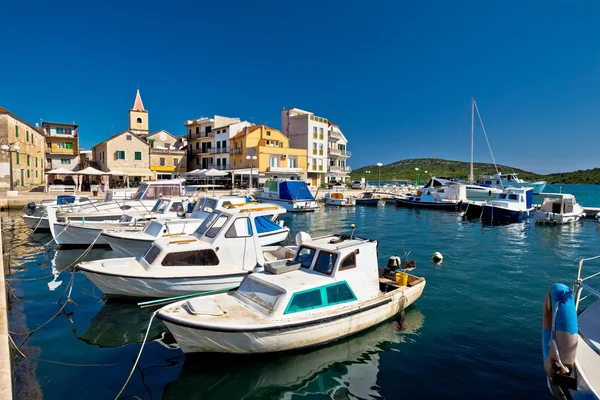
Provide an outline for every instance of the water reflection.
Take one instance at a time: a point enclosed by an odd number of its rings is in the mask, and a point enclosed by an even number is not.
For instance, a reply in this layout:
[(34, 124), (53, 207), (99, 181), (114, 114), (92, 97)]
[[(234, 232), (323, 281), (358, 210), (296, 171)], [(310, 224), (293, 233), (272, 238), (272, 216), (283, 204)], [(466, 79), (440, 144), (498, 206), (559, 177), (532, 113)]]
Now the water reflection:
[(423, 324), (424, 317), (418, 308), (412, 306), (400, 320), (385, 323), (362, 334), (310, 351), (246, 357), (218, 355), (205, 355), (187, 356), (177, 381), (167, 384), (162, 399), (211, 398), (219, 399), (240, 398), (289, 398), (321, 393), (331, 398), (356, 398), (365, 399), (380, 398), (378, 390), (377, 377), (379, 370), (379, 353), (386, 351), (398, 344), (414, 337)]

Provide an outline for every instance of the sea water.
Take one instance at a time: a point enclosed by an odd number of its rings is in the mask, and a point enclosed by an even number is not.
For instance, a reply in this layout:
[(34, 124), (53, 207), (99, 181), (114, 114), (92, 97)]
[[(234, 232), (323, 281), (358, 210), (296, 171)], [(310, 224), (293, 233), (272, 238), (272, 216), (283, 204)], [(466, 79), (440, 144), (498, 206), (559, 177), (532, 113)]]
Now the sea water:
[[(183, 355), (161, 321), (155, 320), (148, 334), (148, 342), (122, 398), (159, 399), (294, 399), (306, 398), (363, 399), (432, 398), (550, 398), (542, 366), (541, 341), (542, 306), (547, 287), (556, 282), (571, 284), (576, 277), (578, 258), (600, 255), (598, 223), (593, 219), (566, 226), (536, 225), (533, 221), (496, 227), (461, 220), (458, 213), (387, 206), (347, 209), (323, 206), (317, 213), (285, 214), (281, 218), (294, 233), (303, 230), (315, 236), (331, 233), (351, 233), (351, 224), (356, 224), (355, 236), (379, 240), (378, 254), (381, 266), (395, 253), (418, 262), (413, 274), (425, 277), (428, 282), (421, 297), (397, 320), (387, 322), (353, 337), (311, 350), (261, 356)], [(4, 216), (2, 223), (7, 278), (11, 289), (9, 323), (12, 336), (29, 359), (17, 357), (14, 365), (16, 398), (84, 398), (88, 400), (114, 398), (126, 380), (142, 342), (153, 309), (140, 310), (134, 303), (105, 301), (100, 291), (80, 273), (75, 273), (71, 301), (62, 310), (71, 272), (57, 273), (81, 257), (82, 250), (56, 250), (47, 235), (30, 233), (19, 216)], [(580, 202), (591, 207), (600, 205), (600, 187), (588, 185), (562, 185), (562, 191), (578, 195)], [(87, 260), (113, 257), (111, 250), (93, 250), (83, 258)], [(437, 265), (429, 260), (435, 251), (443, 253), (444, 261)], [(17, 334), (33, 330), (57, 314), (49, 323), (30, 335)]]

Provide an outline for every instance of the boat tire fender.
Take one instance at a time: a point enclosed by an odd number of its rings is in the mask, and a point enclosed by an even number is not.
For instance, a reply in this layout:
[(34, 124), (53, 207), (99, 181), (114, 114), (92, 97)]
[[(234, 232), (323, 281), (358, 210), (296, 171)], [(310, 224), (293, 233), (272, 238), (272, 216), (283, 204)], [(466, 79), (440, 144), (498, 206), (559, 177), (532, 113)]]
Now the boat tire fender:
[(551, 381), (554, 382), (557, 375), (568, 376), (572, 370), (576, 357), (578, 334), (577, 312), (574, 299), (574, 293), (570, 288), (563, 284), (554, 284), (548, 290), (544, 303), (543, 315), (542, 344), (544, 363), (544, 368)]

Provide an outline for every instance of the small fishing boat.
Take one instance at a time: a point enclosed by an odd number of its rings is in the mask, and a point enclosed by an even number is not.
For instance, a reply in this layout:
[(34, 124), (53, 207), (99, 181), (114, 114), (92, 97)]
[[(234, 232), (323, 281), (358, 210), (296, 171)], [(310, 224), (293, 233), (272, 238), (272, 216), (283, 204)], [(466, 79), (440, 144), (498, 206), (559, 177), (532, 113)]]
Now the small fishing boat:
[(577, 203), (574, 195), (559, 193), (543, 193), (538, 196), (542, 203), (539, 209), (534, 212), (535, 222), (546, 223), (563, 224), (576, 222), (586, 215), (582, 206)]
[(470, 201), (462, 204), (465, 211), (462, 216), (466, 219), (480, 219), (487, 223), (498, 224), (520, 222), (529, 218), (533, 212), (532, 197), (533, 188), (528, 187), (510, 187), (505, 189), (498, 196), (496, 200), (484, 202), (474, 202)]
[(198, 297), (174, 303), (160, 309), (156, 314), (167, 326), (184, 352), (257, 353), (276, 352), (321, 345), (363, 331), (397, 315), (419, 298), (425, 286), (425, 279), (403, 273), (398, 281), (380, 277), (377, 256), (377, 241), (358, 238), (351, 235), (330, 235), (313, 239), (305, 232), (296, 236), (299, 247), (295, 257), (276, 257), (264, 260), (254, 273), (246, 277), (237, 291)]
[(24, 213), (22, 216), (28, 227), (37, 231), (49, 231), (49, 227), (47, 215), (47, 208), (51, 206), (58, 206), (61, 211), (68, 211), (74, 207), (86, 205), (90, 205), (92, 203), (97, 203), (97, 200), (93, 200), (86, 196), (74, 195), (59, 195), (54, 199), (43, 200), (38, 204), (32, 202), (28, 203), (23, 209)]
[(443, 197), (436, 189), (430, 188), (425, 188), (418, 190), (416, 195), (410, 195), (403, 197), (395, 197), (397, 207), (418, 208), (423, 208), (454, 211), (458, 210), (462, 201), (466, 200), (465, 187), (461, 185), (449, 185), (444, 193), (445, 197)]
[(57, 217), (57, 210), (53, 207), (49, 207), (47, 211), (49, 220), (50, 231), (56, 243), (62, 247), (75, 247), (88, 246), (93, 243), (97, 246), (107, 246), (108, 244), (100, 235), (103, 230), (112, 230), (123, 229), (135, 232), (141, 231), (149, 221), (156, 219), (177, 218), (182, 218), (185, 214), (185, 204), (190, 200), (186, 198), (174, 197), (157, 200), (153, 208), (148, 211), (143, 211), (129, 212), (116, 221), (110, 219), (105, 221), (92, 220), (94, 221), (80, 220), (77, 217), (74, 221), (69, 219), (69, 213), (62, 214), (62, 217)]
[(519, 178), (516, 173), (507, 174), (503, 174), (499, 172), (493, 175), (483, 175), (479, 182), (483, 185), (494, 187), (529, 187), (533, 189), (533, 194), (537, 195), (542, 193), (547, 183), (546, 181), (541, 181), (531, 182), (525, 181)]
[(343, 207), (351, 207), (355, 206), (355, 199), (344, 195), (342, 192), (329, 192), (322, 197), (325, 205)]
[(374, 206), (378, 206), (381, 200), (381, 197), (373, 193), (367, 192), (360, 194), (355, 200), (355, 205)]
[(204, 291), (225, 290), (237, 287), (245, 276), (254, 270), (256, 265), (265, 262), (263, 252), (268, 250), (271, 258), (275, 254), (294, 256), (294, 249), (277, 246), (261, 247), (258, 232), (256, 217), (285, 213), (285, 208), (273, 205), (248, 204), (243, 206), (216, 210), (211, 213), (193, 235), (183, 235), (175, 237), (164, 237), (155, 241), (143, 257), (110, 259), (84, 262), (77, 265), (77, 269), (83, 273), (107, 296), (144, 298), (149, 297), (159, 298), (191, 294)]
[(597, 285), (589, 283), (591, 279), (596, 278), (594, 282), (598, 282), (597, 278), (600, 273), (596, 271), (587, 277), (583, 275), (583, 262), (600, 258), (598, 256), (586, 259), (580, 259), (577, 278), (571, 288), (563, 284), (554, 284), (549, 288), (544, 302), (542, 336), (543, 366), (547, 375), (548, 387), (556, 399), (600, 399), (600, 292)]
[[(184, 218), (186, 219), (164, 220), (159, 220), (151, 221), (142, 231), (122, 230), (106, 230), (101, 233), (102, 239), (109, 244), (114, 253), (117, 258), (143, 256), (151, 248), (154, 241), (163, 237), (168, 237), (173, 238), (184, 235), (190, 235), (198, 230), (205, 218)], [(290, 229), (284, 226), (282, 221), (277, 222), (279, 208), (273, 210), (273, 214), (269, 215), (257, 216), (254, 221), (261, 246), (272, 245), (284, 241), (288, 236)], [(236, 205), (226, 205), (222, 207), (227, 208), (244, 205), (243, 203)]]
[(438, 192), (443, 198), (445, 192), (450, 185), (463, 185), (466, 190), (466, 199), (476, 201), (492, 200), (496, 198), (498, 194), (502, 192), (501, 189), (493, 187), (486, 187), (474, 184), (471, 184), (456, 178), (432, 177), (423, 188), (431, 188)]
[(261, 192), (256, 197), (259, 202), (275, 204), (285, 208), (289, 212), (311, 212), (316, 210), (320, 207), (304, 181), (296, 180), (270, 179), (265, 182)]

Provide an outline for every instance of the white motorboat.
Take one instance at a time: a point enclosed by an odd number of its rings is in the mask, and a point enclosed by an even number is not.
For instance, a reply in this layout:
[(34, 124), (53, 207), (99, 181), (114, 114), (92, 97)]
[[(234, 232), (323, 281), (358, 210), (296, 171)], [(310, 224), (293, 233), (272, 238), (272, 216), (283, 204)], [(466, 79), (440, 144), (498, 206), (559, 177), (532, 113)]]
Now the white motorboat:
[(556, 399), (591, 399), (596, 400), (600, 399), (600, 294), (598, 288), (598, 279), (600, 272), (596, 271), (588, 276), (583, 275), (583, 263), (600, 258), (598, 256), (587, 259), (580, 259), (577, 278), (571, 288), (563, 284), (555, 284), (549, 288), (544, 304), (542, 337), (543, 365), (547, 375), (548, 387)]
[(346, 196), (341, 192), (329, 192), (322, 197), (325, 205), (335, 206), (342, 207), (351, 207), (355, 206), (355, 199), (351, 197)]
[(434, 189), (443, 199), (445, 196), (445, 192), (450, 185), (456, 185), (456, 184), (464, 186), (466, 191), (465, 193), (468, 200), (477, 201), (492, 200), (496, 198), (498, 194), (502, 192), (502, 188), (486, 187), (468, 183), (456, 178), (452, 178), (432, 177), (424, 187)]
[(48, 231), (49, 227), (47, 215), (47, 208), (51, 206), (58, 206), (62, 210), (67, 211), (75, 207), (97, 203), (97, 200), (93, 200), (86, 196), (81, 196), (76, 194), (74, 195), (59, 195), (54, 199), (43, 200), (38, 204), (31, 202), (26, 205), (23, 210), (24, 214), (21, 216), (28, 226), (28, 227), (37, 231)]
[(103, 221), (112, 220), (117, 221), (126, 213), (150, 211), (158, 199), (184, 195), (184, 179), (176, 179), (172, 180), (163, 180), (142, 182), (134, 197), (130, 199), (120, 200), (113, 200), (76, 207), (71, 207), (67, 210), (61, 210), (57, 214), (58, 218), (67, 218), (71, 221), (78, 220), (89, 222), (90, 221)]
[(257, 196), (258, 201), (262, 203), (269, 203), (278, 205), (285, 208), (289, 212), (309, 212), (317, 210), (320, 207), (304, 181), (296, 180), (272, 179), (266, 181), (261, 192)]
[(122, 229), (135, 232), (141, 231), (148, 222), (155, 219), (173, 218), (185, 215), (185, 208), (184, 204), (190, 200), (186, 198), (175, 197), (171, 198), (166, 198), (156, 201), (154, 207), (148, 211), (139, 211), (129, 212), (123, 215), (120, 220), (115, 221), (110, 219), (105, 221), (94, 220), (90, 221), (83, 219), (70, 220), (68, 212), (64, 214), (59, 218), (54, 207), (49, 207), (47, 211), (49, 220), (50, 231), (56, 243), (61, 247), (68, 246), (88, 246), (93, 243), (97, 246), (104, 246), (108, 245), (100, 235), (103, 230), (118, 230)]
[(542, 203), (539, 209), (534, 212), (535, 222), (546, 223), (563, 224), (576, 222), (586, 215), (582, 206), (577, 203), (574, 195), (559, 193), (543, 193), (538, 196)]
[(533, 188), (528, 187), (510, 187), (504, 189), (502, 193), (498, 195), (497, 200), (482, 202), (468, 202), (461, 205), (466, 209), (463, 215), (466, 219), (480, 219), (487, 223), (500, 224), (516, 222), (520, 222), (529, 218), (533, 212), (532, 197)]
[(466, 187), (462, 185), (454, 184), (442, 188), (443, 192), (439, 192), (440, 188), (423, 188), (422, 190), (418, 190), (416, 195), (410, 195), (402, 197), (396, 197), (396, 205), (399, 207), (414, 208), (423, 208), (454, 211), (459, 209), (461, 203), (466, 200), (466, 194), (465, 196)]
[[(144, 255), (151, 247), (154, 241), (166, 236), (172, 238), (183, 235), (191, 235), (199, 228), (205, 218), (185, 218), (187, 219), (167, 220), (159, 220), (151, 221), (142, 231), (120, 230), (109, 230), (103, 231), (101, 235), (102, 239), (110, 245), (116, 257), (135, 257)], [(283, 221), (275, 222), (279, 215), (280, 208), (273, 210), (274, 214), (255, 217), (255, 223), (259, 239), (260, 246), (272, 245), (284, 241), (287, 237), (289, 233), (289, 228), (283, 226)], [(236, 206), (244, 206), (244, 204), (240, 204)], [(233, 204), (225, 207), (233, 207)]]
[(298, 250), (294, 259), (267, 257), (263, 263), (264, 270), (247, 276), (237, 291), (198, 297), (164, 306), (156, 314), (167, 326), (184, 352), (259, 353), (276, 352), (320, 345), (360, 332), (395, 316), (419, 298), (425, 286), (425, 279), (400, 272), (400, 277), (407, 280), (398, 283), (386, 278), (380, 278), (377, 262), (377, 242), (348, 236), (332, 235), (312, 239), (306, 232), (297, 235)]
[(504, 187), (531, 187), (533, 190), (533, 194), (537, 195), (542, 193), (547, 183), (546, 181), (541, 181), (531, 182), (525, 181), (519, 178), (516, 173), (507, 174), (503, 174), (499, 172), (493, 175), (483, 175), (480, 183), (487, 186)]
[[(164, 237), (155, 241), (143, 257), (101, 260), (81, 263), (77, 266), (105, 295), (125, 297), (166, 297), (197, 293), (202, 291), (231, 289), (238, 286), (246, 275), (254, 270), (255, 266), (264, 262), (263, 250), (260, 245), (256, 218), (286, 212), (281, 206), (248, 204), (244, 206), (227, 209), (218, 209), (211, 213), (193, 235), (183, 235), (175, 237)], [(273, 246), (273, 251), (280, 252), (282, 257), (287, 253), (291, 258), (295, 254), (293, 249)]]

